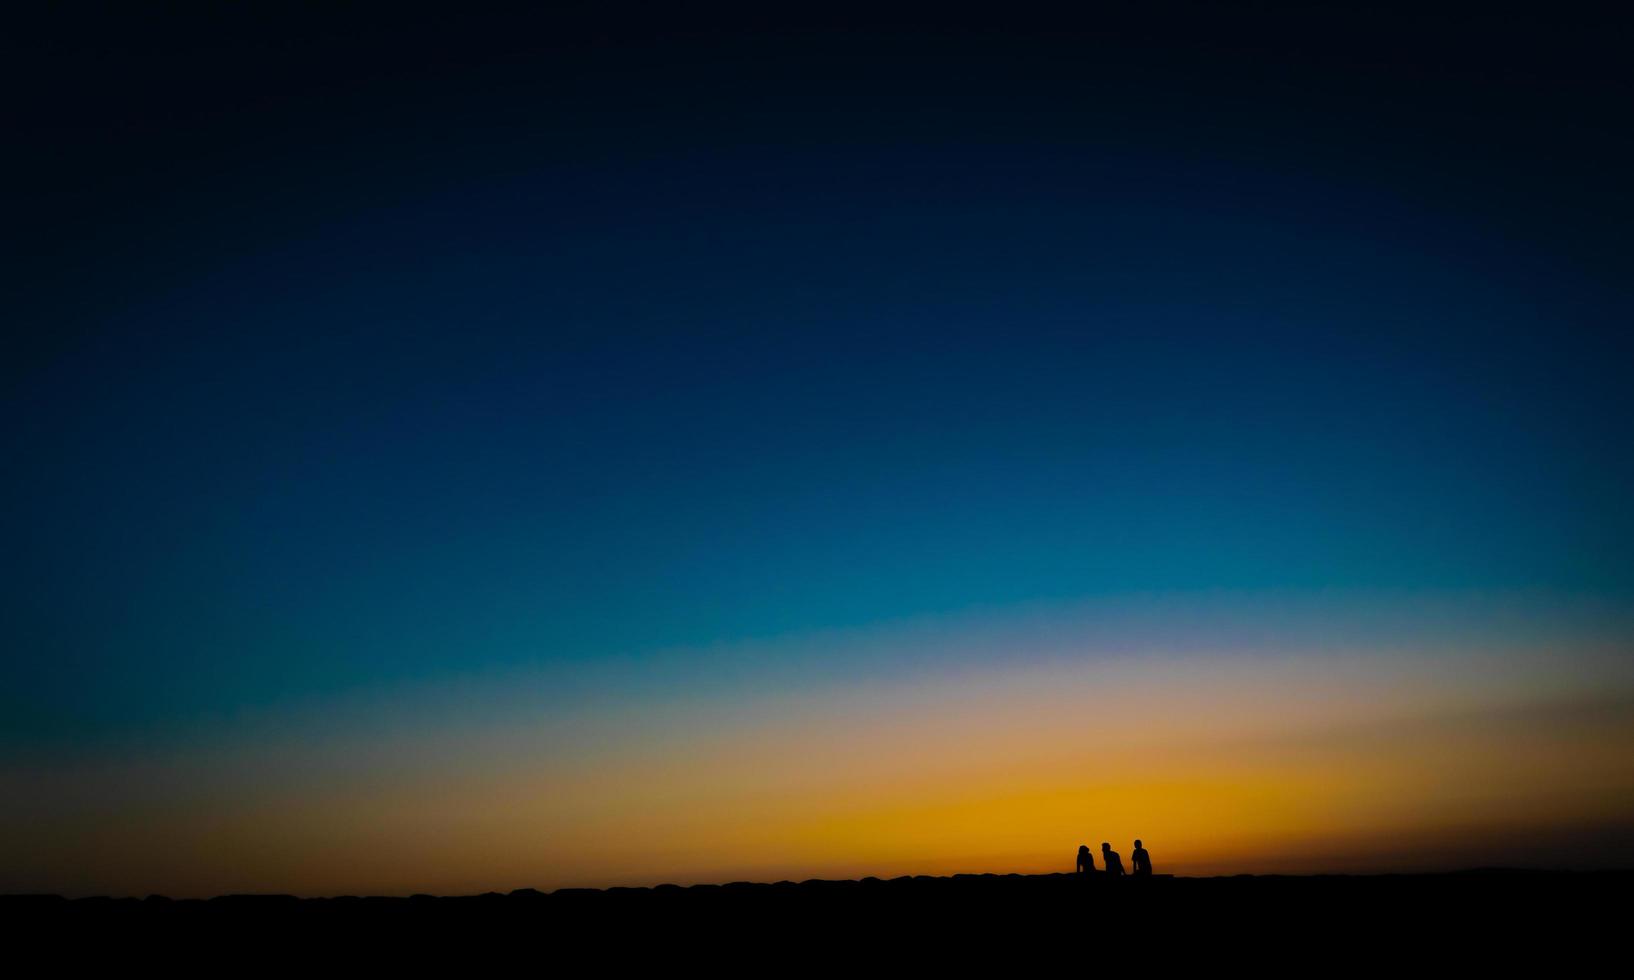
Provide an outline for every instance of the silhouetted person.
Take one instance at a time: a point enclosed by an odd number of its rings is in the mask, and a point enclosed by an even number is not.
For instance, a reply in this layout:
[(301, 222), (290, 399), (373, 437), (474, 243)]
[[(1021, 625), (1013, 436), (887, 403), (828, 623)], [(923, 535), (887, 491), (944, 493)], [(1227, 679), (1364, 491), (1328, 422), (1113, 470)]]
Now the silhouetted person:
[(1120, 856), (1112, 850), (1109, 843), (1104, 842), (1101, 846), (1105, 873), (1115, 876), (1123, 876), (1125, 872)]
[(1135, 876), (1150, 876), (1152, 872), (1150, 857), (1141, 840), (1136, 839), (1131, 857), (1131, 874)]
[(1076, 864), (1076, 873), (1081, 874), (1091, 874), (1095, 872), (1095, 868), (1093, 862), (1092, 854), (1087, 845), (1080, 845), (1077, 853)]

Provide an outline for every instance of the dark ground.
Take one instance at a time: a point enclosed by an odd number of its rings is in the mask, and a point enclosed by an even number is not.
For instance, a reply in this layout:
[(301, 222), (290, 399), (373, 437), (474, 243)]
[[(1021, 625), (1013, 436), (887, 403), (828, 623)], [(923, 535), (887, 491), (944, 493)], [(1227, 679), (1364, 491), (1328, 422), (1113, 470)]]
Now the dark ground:
[(1107, 879), (1052, 875), (979, 875), (596, 890), (524, 891), (464, 897), (298, 899), (290, 896), (228, 896), (208, 900), (0, 897), (0, 919), (23, 944), (43, 943), (73, 958), (151, 956), (216, 969), (308, 962), (437, 967), (578, 964), (765, 970), (832, 965), (1071, 963), (1089, 970), (1130, 965), (1287, 972), (1354, 968), (1520, 966), (1556, 970), (1620, 956), (1629, 928), (1634, 871), (1585, 873), (1487, 870), (1431, 875)]

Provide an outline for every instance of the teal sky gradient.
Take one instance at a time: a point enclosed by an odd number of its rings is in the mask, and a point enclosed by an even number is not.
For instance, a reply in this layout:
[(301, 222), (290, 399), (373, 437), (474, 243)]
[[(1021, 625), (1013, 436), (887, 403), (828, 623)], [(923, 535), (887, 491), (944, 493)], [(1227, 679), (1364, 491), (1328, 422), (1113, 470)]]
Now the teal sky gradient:
[[(929, 691), (908, 732), (874, 717), (881, 757), (907, 769), (982, 676), (1014, 692), (991, 716), (1020, 726), (1032, 701), (1076, 739), (1118, 735), (1047, 701), (1052, 670), (1093, 704), (1099, 665), (1133, 660), (1154, 709), (1244, 665), (1216, 708), (1234, 739), (1276, 656), (1337, 682), (1354, 668), (1378, 698), (1359, 725), (1387, 732), (1395, 684), (1424, 687), (1426, 727), (1474, 699), (1494, 739), (1512, 710), (1541, 748), (1526, 771), (1574, 773), (1577, 812), (1620, 826), (1627, 774), (1604, 752), (1620, 721), (1550, 742), (1563, 697), (1625, 709), (1634, 602), (1634, 276), (1629, 275), (1631, 145), (1608, 121), (1627, 114), (1627, 62), (1596, 36), (1565, 71), (1522, 55), (1555, 31), (1432, 18), (1378, 35), (1361, 22), (1284, 35), (1199, 9), (1171, 23), (1014, 31), (801, 25), (613, 40), (570, 24), (488, 31), (478, 16), (422, 34), (406, 22), (159, 31), (81, 25), (34, 70), (41, 98), (18, 122), (22, 239), (6, 306), (15, 337), (0, 355), (0, 765), (34, 809), (15, 835), (59, 856), (0, 888), (137, 883), (139, 867), (103, 880), (74, 853), (133, 854), (171, 831), (119, 838), (94, 801), (242, 800), (234, 771), (266, 771), (271, 812), (316, 801), (330, 746), (349, 773), (400, 772), (410, 810), (517, 743), (542, 773), (577, 772), (608, 743), (628, 747), (629, 783), (562, 782), (670, 852), (653, 866), (700, 877), (739, 866), (731, 850), (639, 823), (676, 744), (702, 786), (723, 771), (721, 802), (783, 785), (773, 769), (733, 768), (732, 738), (804, 752), (845, 730), (860, 686)], [(1423, 772), (1407, 753), (1292, 761), (1307, 719), (1273, 697), (1277, 744), (1228, 792), (1203, 781), (1204, 738), (1163, 761), (1173, 811), (1198, 803), (1247, 829), (1257, 806), (1296, 829), (1325, 821), (1276, 794), (1350, 805), (1315, 775), (1331, 764), (1418, 800), (1443, 777), (1479, 795), (1502, 755), (1463, 741)], [(944, 851), (912, 852), (901, 806), (810, 828), (779, 812), (761, 846), (811, 846), (836, 871), (850, 853), (930, 869), (973, 855), (1042, 861), (1031, 837), (983, 851), (971, 828), (1040, 813), (1039, 840), (1105, 799), (1045, 800), (1048, 743), (999, 741), (1040, 770), (1006, 798), (1000, 766), (963, 774), (995, 794), (972, 803), (939, 786)], [(336, 871), (349, 805), (338, 796), (283, 853), (312, 875), (227, 867), (266, 815), (192, 864), (177, 886), (415, 887), (415, 871)], [(402, 834), (429, 847), (423, 882), (467, 883), (505, 868), (501, 846), (474, 858), (430, 817)], [(531, 873), (556, 881), (639, 880), (644, 859), (616, 851), (570, 869), (565, 845), (532, 854)], [(900, 782), (872, 772), (843, 788), (860, 812)], [(777, 727), (802, 697), (834, 726)], [(1196, 867), (1218, 868), (1200, 831), (1183, 843)], [(516, 813), (554, 821), (544, 788)], [(1073, 785), (1091, 785), (1094, 763), (1081, 745)], [(1220, 853), (1266, 856), (1246, 837)], [(505, 811), (499, 777), (480, 798)], [(51, 837), (70, 811), (82, 835)], [(524, 839), (520, 816), (492, 841)], [(804, 783), (783, 804), (823, 798)]]

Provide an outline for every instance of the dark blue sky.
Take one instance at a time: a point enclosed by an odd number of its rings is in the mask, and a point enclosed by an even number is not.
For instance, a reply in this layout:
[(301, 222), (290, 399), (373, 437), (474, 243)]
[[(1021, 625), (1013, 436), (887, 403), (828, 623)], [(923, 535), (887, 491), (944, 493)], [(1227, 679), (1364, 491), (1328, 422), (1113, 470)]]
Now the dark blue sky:
[(1631, 359), (1629, 73), (1595, 24), (1259, 14), (1249, 19), (1187, 8), (1160, 17), (1118, 13), (1067, 23), (644, 21), (640, 31), (576, 16), (405, 24), (366, 17), (26, 25), (12, 131), (20, 136), (4, 394), (2, 711), (8, 736), (26, 739), (484, 666), (586, 659), (1044, 600), (1205, 590), (1535, 591), (1625, 599), (1634, 585)]

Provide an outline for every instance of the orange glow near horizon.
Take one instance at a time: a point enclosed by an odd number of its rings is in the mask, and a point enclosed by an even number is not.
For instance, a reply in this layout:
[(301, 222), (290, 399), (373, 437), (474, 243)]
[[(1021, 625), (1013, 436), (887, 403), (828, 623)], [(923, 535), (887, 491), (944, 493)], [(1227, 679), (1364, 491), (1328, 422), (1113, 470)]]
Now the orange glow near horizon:
[[(1144, 838), (1160, 871), (1185, 874), (1416, 870), (1492, 864), (1594, 863), (1597, 833), (1624, 834), (1634, 821), (1634, 692), (1619, 652), (1540, 649), (1411, 657), (1377, 653), (1056, 657), (692, 701), (651, 698), (614, 710), (530, 711), (526, 696), (481, 719), (430, 692), (383, 715), (366, 704), (330, 704), (268, 718), (213, 743), (174, 744), (87, 767), (7, 774), (28, 786), (27, 805), (11, 809), (3, 829), (19, 849), (0, 890), (25, 890), (67, 870), (71, 893), (204, 895), (236, 891), (394, 894), (761, 879), (1069, 870), (1076, 846), (1108, 841), (1127, 857), (1133, 838)], [(515, 690), (529, 682), (516, 676), (494, 686)]]

